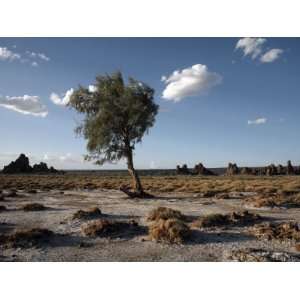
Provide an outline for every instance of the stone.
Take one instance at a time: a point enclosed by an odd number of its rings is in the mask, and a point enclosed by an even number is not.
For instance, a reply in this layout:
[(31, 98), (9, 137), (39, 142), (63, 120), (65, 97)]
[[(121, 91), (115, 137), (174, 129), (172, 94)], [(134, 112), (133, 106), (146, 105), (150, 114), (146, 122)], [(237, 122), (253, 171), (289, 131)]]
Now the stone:
[(197, 175), (216, 175), (213, 172), (206, 168), (204, 166), (202, 163), (198, 163), (200, 164), (196, 164), (194, 168), (194, 172), (193, 173)]
[(226, 175), (232, 176), (230, 175), (236, 175), (240, 173), (239, 169), (235, 163), (229, 163), (226, 171)]

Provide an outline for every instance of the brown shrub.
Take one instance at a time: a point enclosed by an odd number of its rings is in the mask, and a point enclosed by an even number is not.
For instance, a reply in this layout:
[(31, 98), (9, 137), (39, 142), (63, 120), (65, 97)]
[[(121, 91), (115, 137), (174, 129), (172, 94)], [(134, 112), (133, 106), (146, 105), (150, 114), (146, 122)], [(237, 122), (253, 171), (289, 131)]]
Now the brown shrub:
[(40, 211), (45, 210), (48, 208), (43, 205), (39, 203), (29, 203), (27, 204), (26, 204), (21, 208), (25, 211)]
[(173, 218), (171, 219), (160, 219), (152, 223), (149, 227), (149, 238), (152, 240), (159, 242), (177, 243), (181, 243), (187, 240), (191, 233), (191, 232), (188, 226), (181, 220), (177, 218)]
[(250, 233), (257, 237), (259, 239), (265, 239), (270, 240), (274, 239), (283, 241), (284, 240), (290, 240), (299, 241), (300, 239), (300, 232), (298, 224), (293, 222), (283, 222), (285, 223), (276, 224), (264, 223), (266, 224), (256, 225), (250, 229)]
[(206, 216), (200, 217), (195, 221), (192, 224), (193, 227), (197, 227), (202, 228), (207, 227), (228, 226), (235, 226), (233, 225), (239, 226), (251, 224), (261, 219), (261, 217), (257, 214), (250, 213), (247, 211), (244, 211), (240, 212), (233, 212), (229, 214), (224, 215), (222, 214), (211, 214)]
[(1, 235), (0, 238), (0, 244), (2, 244), (8, 247), (18, 248), (19, 247), (24, 248), (28, 248), (41, 245), (42, 243), (49, 242), (50, 238), (55, 234), (51, 231), (46, 229), (37, 228), (33, 228), (33, 229), (18, 231), (12, 234), (8, 235)]
[(274, 194), (260, 195), (253, 197), (249, 198), (245, 200), (246, 204), (249, 204), (256, 208), (267, 207), (299, 207), (300, 205), (300, 199), (299, 194), (291, 193), (293, 194), (278, 193), (280, 194)]
[(156, 221), (160, 219), (166, 220), (169, 219), (174, 219), (185, 220), (186, 218), (180, 211), (165, 207), (159, 207), (157, 208), (152, 210), (148, 215), (147, 220), (150, 221)]
[(98, 217), (102, 215), (102, 214), (101, 210), (97, 207), (94, 207), (86, 211), (82, 210), (78, 210), (78, 211), (74, 213), (72, 219), (84, 219)]
[(115, 237), (120, 236), (120, 235), (128, 230), (132, 229), (136, 229), (139, 225), (133, 220), (130, 222), (113, 221), (107, 220), (95, 220), (97, 221), (92, 221), (82, 225), (81, 228), (82, 233), (87, 236), (92, 237)]

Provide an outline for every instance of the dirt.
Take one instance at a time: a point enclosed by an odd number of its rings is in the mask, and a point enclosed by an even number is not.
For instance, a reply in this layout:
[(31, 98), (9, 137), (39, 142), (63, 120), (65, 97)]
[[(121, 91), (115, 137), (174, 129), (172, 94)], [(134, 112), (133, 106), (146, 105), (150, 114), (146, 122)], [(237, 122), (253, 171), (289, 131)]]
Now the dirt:
[[(148, 237), (148, 224), (147, 217), (152, 210), (159, 207), (166, 207), (177, 210), (189, 218), (188, 226), (199, 217), (211, 214), (227, 214), (246, 209), (242, 199), (244, 195), (240, 193), (238, 197), (228, 199), (202, 198), (200, 194), (184, 193), (177, 192), (156, 194), (156, 199), (131, 199), (118, 190), (78, 190), (61, 191), (57, 190), (44, 191), (38, 190), (34, 194), (18, 189), (15, 194), (0, 201), (0, 205), (4, 205), (8, 209), (0, 213), (0, 235), (8, 235), (21, 230), (29, 230), (33, 228), (40, 228), (52, 231), (55, 235), (49, 241), (40, 243), (27, 248), (21, 247), (6, 247), (0, 244), (0, 261), (7, 261), (237, 261), (236, 254), (239, 250), (249, 252), (247, 249), (261, 249), (255, 252), (255, 257), (260, 254), (275, 260), (273, 253), (285, 253), (276, 256), (276, 260), (288, 260), (287, 256), (297, 260), (299, 256), (293, 240), (261, 240), (248, 233), (251, 226), (218, 227), (210, 228), (191, 228), (191, 237), (183, 244), (173, 244), (151, 241)], [(86, 211), (97, 206), (101, 211), (101, 219), (120, 222), (130, 222), (135, 221), (142, 230), (126, 232), (119, 237), (93, 237), (85, 236), (81, 231), (81, 226), (88, 222), (84, 219), (73, 219), (74, 213), (81, 209)], [(272, 208), (256, 209), (248, 209), (252, 213), (257, 213), (269, 222), (300, 222), (300, 208)], [(19, 208), (30, 203), (41, 203), (48, 209), (40, 211), (24, 211)], [(265, 261), (265, 259), (254, 258), (258, 261)], [(4, 195), (10, 192), (6, 189)], [(242, 257), (251, 257), (247, 254)]]

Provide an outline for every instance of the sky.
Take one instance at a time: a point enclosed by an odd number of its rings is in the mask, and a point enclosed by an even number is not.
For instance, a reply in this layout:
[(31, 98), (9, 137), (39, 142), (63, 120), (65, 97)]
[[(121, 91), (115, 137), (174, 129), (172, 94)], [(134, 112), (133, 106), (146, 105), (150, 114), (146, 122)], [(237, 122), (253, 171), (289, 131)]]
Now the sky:
[(300, 121), (299, 117), (300, 103), (299, 81), (300, 77), (300, 38), (262, 38), (251, 38), (0, 38), (0, 168), (16, 158), (21, 153), (28, 155), (32, 163), (43, 161), (60, 169), (121, 169), (126, 167), (125, 161), (100, 167), (82, 160), (86, 150), (86, 140), (75, 135), (74, 129), (81, 116), (66, 106), (72, 92), (80, 84), (93, 90), (93, 84), (97, 75), (121, 70), (125, 78), (133, 77), (155, 88), (155, 101), (160, 107), (155, 124), (136, 148), (134, 159), (136, 168), (175, 168), (177, 164), (187, 163), (191, 167), (200, 162), (209, 167), (222, 167), (233, 161), (241, 166), (259, 166), (274, 163), (285, 163), (289, 158), (295, 165), (300, 164)]

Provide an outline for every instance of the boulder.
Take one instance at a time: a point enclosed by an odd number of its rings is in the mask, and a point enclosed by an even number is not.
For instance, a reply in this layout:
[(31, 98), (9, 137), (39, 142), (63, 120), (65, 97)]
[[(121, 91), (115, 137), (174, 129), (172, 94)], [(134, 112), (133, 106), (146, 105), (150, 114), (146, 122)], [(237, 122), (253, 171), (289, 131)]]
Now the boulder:
[(241, 174), (244, 175), (251, 175), (255, 174), (251, 168), (247, 167), (243, 167), (241, 170)]
[(273, 164), (270, 165), (265, 168), (265, 175), (270, 176), (278, 175), (276, 166)]

